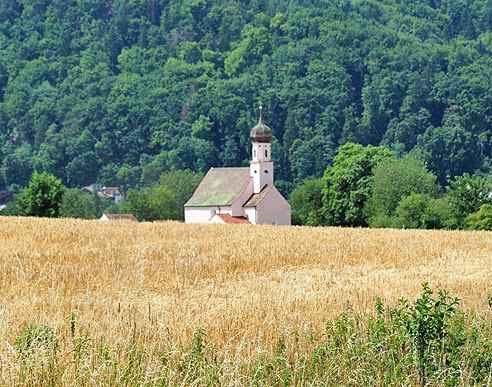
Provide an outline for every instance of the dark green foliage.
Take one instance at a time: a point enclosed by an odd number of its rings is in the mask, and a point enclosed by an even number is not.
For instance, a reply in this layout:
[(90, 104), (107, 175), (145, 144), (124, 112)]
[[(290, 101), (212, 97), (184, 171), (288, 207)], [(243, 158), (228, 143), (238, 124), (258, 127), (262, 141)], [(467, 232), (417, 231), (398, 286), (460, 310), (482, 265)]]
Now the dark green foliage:
[(1, 215), (4, 216), (15, 216), (19, 215), (19, 207), (17, 201), (16, 202), (15, 200), (8, 203), (7, 204), (5, 208), (2, 212)]
[(333, 165), (327, 168), (323, 178), (324, 185), (323, 189), (322, 208), (323, 223), (328, 225), (347, 226), (367, 226), (367, 219), (364, 210), (367, 200), (372, 196), (374, 168), (382, 161), (394, 158), (394, 153), (383, 147), (375, 147), (370, 145), (366, 147), (358, 144), (348, 143), (339, 148), (338, 154), (334, 159)]
[(447, 228), (449, 224), (450, 210), (448, 202), (444, 199), (436, 199), (424, 194), (412, 194), (402, 198), (395, 210), (395, 216), (391, 218), (390, 226), (398, 228), (409, 228), (436, 229)]
[(160, 219), (172, 219), (177, 220), (179, 216), (179, 211), (176, 200), (173, 194), (168, 188), (160, 186), (155, 186), (157, 187), (140, 192), (133, 190), (128, 191), (124, 203), (121, 204), (120, 209), (120, 213), (128, 213), (133, 215), (140, 221), (152, 221)]
[(492, 198), (490, 195), (491, 190), (488, 179), (476, 176), (470, 176), (469, 174), (465, 174), (460, 177), (457, 176), (454, 180), (449, 182), (450, 186), (446, 187), (448, 192), (447, 197), (451, 207), (451, 227), (462, 229), (466, 228), (466, 217), (470, 214), (477, 212), (483, 204), (492, 204)]
[(466, 219), (467, 228), (471, 230), (492, 230), (492, 204), (483, 204), (478, 211), (469, 215)]
[(41, 175), (35, 172), (30, 180), (29, 185), (18, 198), (17, 203), (19, 210), (19, 215), (24, 216), (51, 217), (57, 217), (60, 215), (59, 211), (63, 196), (67, 188), (62, 184), (60, 180), (51, 175), (44, 172)]
[(301, 185), (297, 186), (292, 192), (289, 199), (291, 205), (292, 215), (292, 225), (316, 224), (322, 204), (322, 198), (323, 180), (312, 177), (304, 180)]
[[(258, 119), (256, 109), (260, 100), (264, 101), (266, 122), (274, 129), (276, 177), (295, 186), (311, 175), (320, 178), (333, 161), (337, 147), (348, 142), (387, 146), (400, 157), (411, 151), (423, 158), (442, 186), (453, 176), (469, 173), (489, 174), (492, 157), (490, 122), (492, 115), (491, 1), (412, 1), (406, 0), (291, 2), (280, 0), (252, 1), (115, 1), (5, 0), (0, 3), (0, 189), (8, 188), (17, 193), (28, 184), (33, 171), (51, 173), (73, 188), (96, 182), (120, 186), (124, 191), (152, 186), (163, 172), (186, 169), (204, 173), (211, 166), (239, 166), (250, 158), (249, 131)], [(365, 224), (349, 220), (335, 223)]]
[[(459, 298), (451, 298), (445, 290), (439, 290), (437, 298), (433, 298), (433, 292), (426, 282), (423, 286), (423, 294), (411, 306), (406, 299), (400, 301), (402, 306), (397, 316), (411, 339), (411, 343), (416, 351), (420, 370), (421, 385), (425, 385), (428, 374), (434, 373), (441, 368), (451, 366), (451, 372), (448, 371), (451, 383), (453, 379), (452, 368), (457, 359), (453, 358), (460, 352), (460, 347), (465, 344), (466, 339), (451, 329), (455, 328), (462, 329), (458, 319), (454, 321), (455, 326), (451, 327), (451, 320), (457, 312), (456, 307), (459, 302)], [(446, 360), (444, 364), (439, 363), (440, 359)]]
[(63, 195), (60, 207), (59, 214), (60, 217), (73, 218), (89, 219), (93, 219), (96, 217), (95, 204), (92, 196), (77, 189), (68, 189)]
[(180, 220), (184, 220), (184, 204), (188, 201), (203, 178), (202, 174), (193, 172), (189, 169), (185, 170), (178, 170), (161, 174), (157, 182), (150, 187), (140, 191), (134, 190), (127, 191), (124, 202), (114, 208), (114, 212), (125, 213), (131, 213), (140, 221), (150, 221), (162, 219)]
[(402, 159), (390, 159), (382, 162), (375, 167), (372, 195), (367, 202), (365, 207), (366, 215), (370, 217), (369, 223), (372, 224), (372, 219), (376, 219), (384, 216), (392, 216), (401, 199), (405, 196), (413, 194), (421, 194), (429, 196), (431, 198), (436, 198), (439, 191), (439, 187), (436, 183), (436, 176), (427, 170), (426, 165), (422, 162), (408, 156)]
[(190, 170), (178, 170), (176, 171), (164, 173), (159, 177), (158, 186), (153, 188), (155, 192), (159, 192), (159, 190), (167, 189), (171, 192), (174, 198), (176, 207), (172, 212), (178, 216), (174, 218), (168, 217), (171, 219), (184, 220), (184, 204), (189, 200), (203, 178), (203, 174), (199, 173), (195, 173)]

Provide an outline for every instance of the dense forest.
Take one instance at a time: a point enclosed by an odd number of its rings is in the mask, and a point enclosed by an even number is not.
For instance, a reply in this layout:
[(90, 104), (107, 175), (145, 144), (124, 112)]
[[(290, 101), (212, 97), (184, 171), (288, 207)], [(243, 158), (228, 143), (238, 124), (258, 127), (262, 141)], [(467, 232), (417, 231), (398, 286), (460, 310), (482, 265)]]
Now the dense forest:
[(188, 169), (203, 173), (211, 166), (243, 166), (250, 157), (249, 129), (257, 122), (259, 101), (265, 105), (265, 119), (274, 132), (273, 148), (278, 186), (286, 195), (307, 176), (321, 177), (332, 161), (338, 147), (350, 141), (364, 145), (384, 145), (400, 156), (409, 153), (425, 161), (442, 186), (452, 177), (466, 173), (489, 174), (491, 161), (492, 79), (492, 0), (264, 0), (1, 0), (0, 5), (0, 188), (18, 192), (27, 185), (33, 171), (52, 173), (70, 188), (97, 182), (126, 189), (152, 186), (163, 172)]

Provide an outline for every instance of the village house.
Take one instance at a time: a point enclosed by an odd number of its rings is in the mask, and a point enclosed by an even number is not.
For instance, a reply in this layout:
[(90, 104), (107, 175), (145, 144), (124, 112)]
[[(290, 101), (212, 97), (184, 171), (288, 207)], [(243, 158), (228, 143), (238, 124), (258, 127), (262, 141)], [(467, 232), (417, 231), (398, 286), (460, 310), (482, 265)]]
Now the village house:
[(101, 184), (91, 184), (90, 186), (84, 187), (81, 190), (86, 193), (93, 194), (94, 191), (96, 191), (98, 196), (102, 198), (106, 198), (112, 200), (117, 204), (122, 200), (122, 195), (120, 191), (119, 192), (119, 187), (102, 187)]
[(252, 142), (252, 158), (249, 168), (211, 168), (206, 175), (190, 199), (185, 205), (185, 222), (190, 223), (238, 223), (284, 225), (291, 225), (291, 206), (274, 185), (274, 163), (271, 159), (271, 147), (272, 131), (263, 121), (261, 106), (259, 123), (251, 130), (250, 135)]

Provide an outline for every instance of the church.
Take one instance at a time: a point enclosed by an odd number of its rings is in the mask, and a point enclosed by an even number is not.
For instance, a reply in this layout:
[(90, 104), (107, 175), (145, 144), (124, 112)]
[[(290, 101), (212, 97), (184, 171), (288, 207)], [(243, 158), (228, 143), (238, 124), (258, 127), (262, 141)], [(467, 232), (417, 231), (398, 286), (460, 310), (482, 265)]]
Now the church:
[(262, 109), (260, 105), (260, 116), (258, 124), (251, 130), (250, 135), (252, 142), (252, 159), (249, 167), (227, 168), (211, 168), (207, 173), (189, 201), (185, 205), (185, 222), (190, 223), (219, 223), (287, 225), (291, 224), (291, 206), (274, 185), (274, 163), (271, 159), (271, 149), (272, 130), (263, 122)]

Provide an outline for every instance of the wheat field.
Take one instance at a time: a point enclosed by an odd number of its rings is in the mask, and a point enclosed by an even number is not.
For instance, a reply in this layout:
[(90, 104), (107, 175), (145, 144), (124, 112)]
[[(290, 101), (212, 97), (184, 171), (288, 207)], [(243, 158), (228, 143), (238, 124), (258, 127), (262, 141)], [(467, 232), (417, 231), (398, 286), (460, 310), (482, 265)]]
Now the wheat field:
[[(301, 332), (299, 346), (310, 346), (305, 333), (322, 331), (325, 323), (347, 308), (348, 301), (355, 312), (363, 314), (373, 311), (378, 296), (385, 304), (395, 306), (400, 298), (414, 299), (422, 289), (421, 284), (427, 281), (432, 288), (447, 289), (452, 296), (461, 298), (460, 308), (487, 317), (491, 314), (487, 299), (492, 292), (492, 232), (474, 232), (254, 226), (240, 225), (189, 225), (176, 222), (160, 223), (103, 222), (66, 219), (4, 218), (0, 219), (0, 382), (15, 384), (18, 355), (14, 344), (28, 324), (47, 325), (53, 328), (59, 338), (60, 353), (58, 361), (70, 367), (74, 346), (67, 317), (76, 316), (78, 326), (91, 334), (87, 340), (105, 343), (117, 357), (122, 356), (130, 340), (147, 349), (147, 358), (171, 348), (178, 350), (189, 346), (198, 329), (204, 328), (206, 340), (231, 364), (242, 359), (273, 351), (279, 337)], [(66, 371), (63, 376), (65, 385), (77, 384)]]

